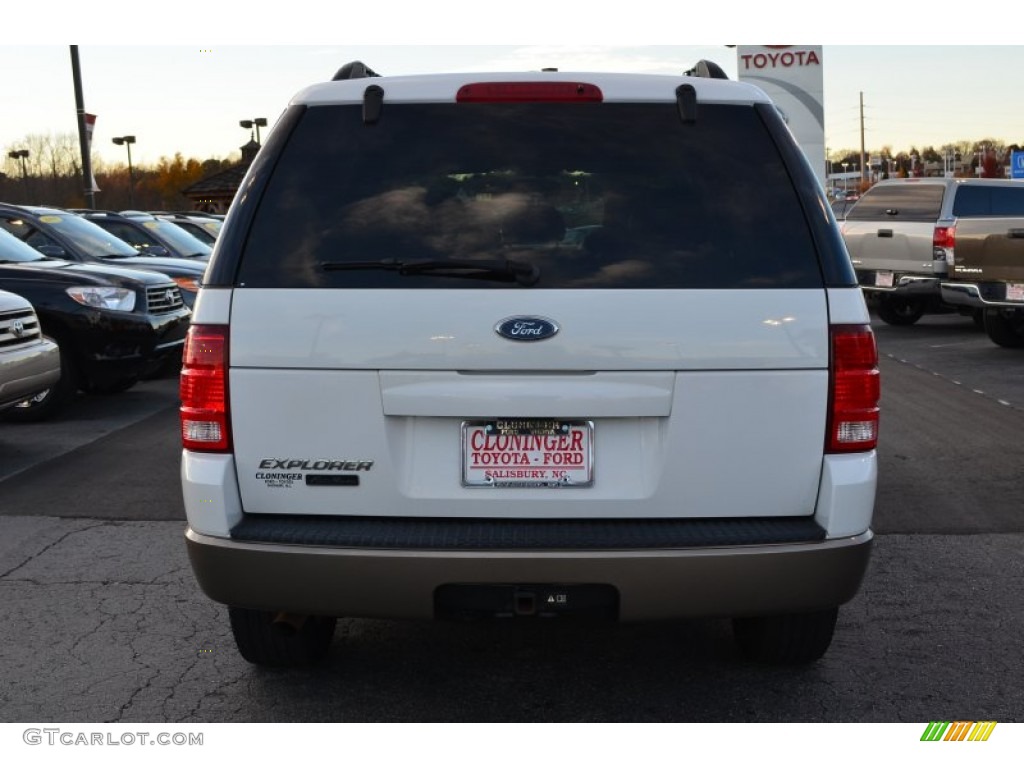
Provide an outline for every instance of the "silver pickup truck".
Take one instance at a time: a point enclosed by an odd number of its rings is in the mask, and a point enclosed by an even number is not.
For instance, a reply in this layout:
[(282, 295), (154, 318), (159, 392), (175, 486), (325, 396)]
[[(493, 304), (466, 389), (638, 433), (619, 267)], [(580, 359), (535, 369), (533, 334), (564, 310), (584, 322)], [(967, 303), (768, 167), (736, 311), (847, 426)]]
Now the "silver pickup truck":
[(848, 213), (842, 225), (842, 232), (862, 289), (881, 319), (890, 324), (907, 325), (914, 323), (928, 310), (955, 309), (980, 319), (984, 303), (961, 300), (957, 289), (947, 293), (940, 286), (949, 279), (971, 233), (994, 232), (999, 223), (990, 214), (989, 200), (995, 195), (1024, 192), (1024, 183), (999, 179), (915, 178), (881, 181), (866, 192)]

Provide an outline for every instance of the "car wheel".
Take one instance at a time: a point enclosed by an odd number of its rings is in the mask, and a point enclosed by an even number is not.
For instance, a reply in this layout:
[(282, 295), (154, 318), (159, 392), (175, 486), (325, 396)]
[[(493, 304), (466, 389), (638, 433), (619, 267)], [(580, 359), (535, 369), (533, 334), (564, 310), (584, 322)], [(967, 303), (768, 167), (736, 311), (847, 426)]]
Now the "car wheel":
[(332, 617), (311, 616), (305, 617), (289, 617), (279, 613), (229, 606), (230, 623), (236, 644), (241, 655), (249, 662), (257, 665), (281, 667), (310, 665), (322, 660), (328, 652), (334, 633), (337, 619)]
[(1024, 347), (1024, 311), (1015, 310), (1005, 311), (997, 309), (989, 309), (985, 311), (984, 322), (985, 331), (991, 340), (998, 345), (1007, 348), (1019, 348)]
[(77, 394), (79, 387), (79, 377), (76, 367), (62, 347), (60, 345), (60, 355), (61, 375), (57, 382), (50, 388), (4, 411), (0, 416), (4, 421), (16, 423), (26, 423), (42, 421), (50, 418), (64, 407)]
[(821, 658), (830, 646), (838, 616), (838, 607), (825, 610), (805, 613), (739, 618), (733, 620), (733, 630), (735, 639), (743, 656), (753, 661), (771, 664), (786, 665), (808, 664)]
[(877, 312), (880, 318), (888, 324), (898, 326), (907, 326), (916, 323), (923, 315), (926, 309), (925, 299), (887, 296), (878, 301)]

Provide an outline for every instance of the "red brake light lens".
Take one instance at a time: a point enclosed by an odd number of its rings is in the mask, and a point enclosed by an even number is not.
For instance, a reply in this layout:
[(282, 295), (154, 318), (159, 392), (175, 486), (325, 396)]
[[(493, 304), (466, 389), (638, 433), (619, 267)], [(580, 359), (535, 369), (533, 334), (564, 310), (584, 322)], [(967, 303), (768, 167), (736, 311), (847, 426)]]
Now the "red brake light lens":
[(868, 325), (833, 326), (831, 330), (832, 346), (830, 409), (827, 442), (827, 452), (832, 453), (861, 452), (877, 448), (879, 416), (880, 384), (877, 350), (873, 333)]
[(950, 249), (955, 248), (955, 225), (948, 227), (935, 227), (933, 235), (933, 246)]
[(228, 352), (227, 326), (192, 325), (186, 337), (180, 383), (180, 416), (182, 440), (184, 449), (208, 452), (228, 452), (231, 446), (228, 413), (228, 383), (227, 374)]
[(591, 84), (561, 81), (563, 82), (489, 82), (468, 84), (461, 87), (455, 96), (458, 103), (486, 103), (561, 102), (603, 102), (603, 94), (599, 88)]

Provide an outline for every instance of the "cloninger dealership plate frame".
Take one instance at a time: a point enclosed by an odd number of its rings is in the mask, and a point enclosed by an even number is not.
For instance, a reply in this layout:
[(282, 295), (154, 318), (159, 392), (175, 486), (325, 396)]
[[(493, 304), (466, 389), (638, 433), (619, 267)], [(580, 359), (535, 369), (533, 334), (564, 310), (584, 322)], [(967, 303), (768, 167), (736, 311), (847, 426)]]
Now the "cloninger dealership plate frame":
[(498, 418), (491, 420), (464, 421), (461, 425), (462, 485), (469, 488), (577, 488), (593, 486), (594, 423), (587, 420), (520, 418)]

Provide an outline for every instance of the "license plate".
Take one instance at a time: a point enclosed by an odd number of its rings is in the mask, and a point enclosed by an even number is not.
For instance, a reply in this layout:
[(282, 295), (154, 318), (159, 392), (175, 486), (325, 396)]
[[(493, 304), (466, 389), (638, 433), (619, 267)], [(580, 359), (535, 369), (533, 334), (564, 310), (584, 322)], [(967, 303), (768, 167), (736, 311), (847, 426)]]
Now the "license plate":
[(1011, 301), (1024, 301), (1024, 284), (1020, 283), (1008, 283), (1006, 286), (1006, 300)]
[(894, 275), (892, 272), (886, 271), (881, 272), (877, 272), (875, 276), (875, 283), (876, 287), (884, 287), (889, 288), (893, 287)]
[(593, 423), (588, 421), (571, 421), (551, 419), (521, 419), (512, 418), (487, 421), (462, 422), (462, 484), (468, 487), (587, 487), (593, 484)]

